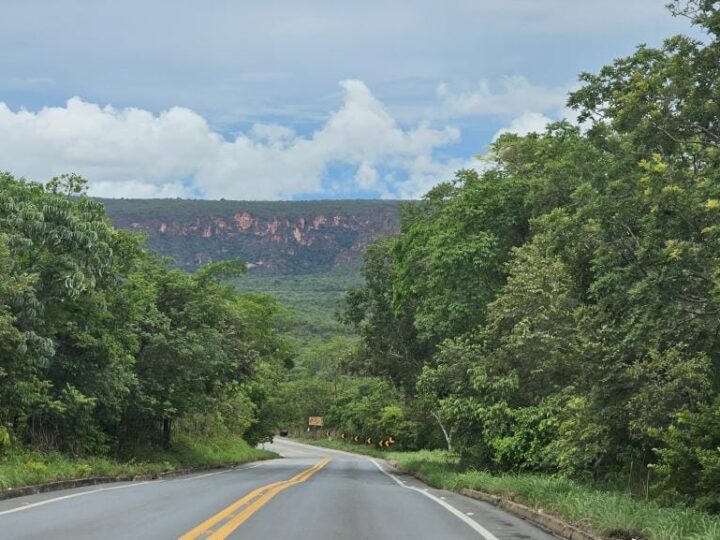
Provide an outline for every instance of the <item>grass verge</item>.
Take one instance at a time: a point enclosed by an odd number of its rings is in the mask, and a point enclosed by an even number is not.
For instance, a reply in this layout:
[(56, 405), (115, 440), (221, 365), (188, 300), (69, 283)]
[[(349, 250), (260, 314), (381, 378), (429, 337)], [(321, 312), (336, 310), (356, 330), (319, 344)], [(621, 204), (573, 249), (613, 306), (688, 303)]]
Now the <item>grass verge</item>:
[(0, 455), (0, 490), (61, 480), (91, 477), (111, 477), (163, 473), (185, 468), (231, 464), (237, 464), (276, 457), (276, 453), (250, 447), (245, 441), (238, 437), (224, 436), (200, 440), (185, 436), (178, 436), (171, 449), (166, 451), (156, 448), (141, 448), (136, 451), (133, 458), (124, 460), (102, 457), (73, 458), (60, 453), (45, 453), (18, 447), (9, 448)]
[(525, 505), (551, 513), (566, 521), (598, 535), (609, 538), (646, 538), (652, 540), (720, 540), (720, 516), (707, 514), (691, 508), (679, 507), (662, 507), (650, 500), (635, 499), (622, 492), (603, 490), (557, 475), (525, 474), (511, 474), (497, 475), (475, 470), (460, 470), (455, 457), (442, 451), (393, 452), (336, 441), (302, 439), (305, 443), (393, 460), (401, 470), (411, 473), (431, 486), (457, 491), (465, 487), (510, 498)]

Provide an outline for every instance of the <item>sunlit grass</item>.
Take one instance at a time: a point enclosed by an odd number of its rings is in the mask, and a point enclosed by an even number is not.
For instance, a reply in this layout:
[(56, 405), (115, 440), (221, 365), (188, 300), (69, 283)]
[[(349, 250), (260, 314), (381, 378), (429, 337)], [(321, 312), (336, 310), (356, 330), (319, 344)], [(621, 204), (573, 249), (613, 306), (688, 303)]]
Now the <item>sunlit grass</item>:
[(720, 516), (707, 514), (691, 508), (677, 507), (662, 507), (651, 500), (635, 499), (622, 492), (599, 489), (559, 475), (523, 474), (506, 474), (498, 475), (476, 470), (461, 470), (455, 457), (442, 451), (394, 452), (361, 445), (353, 445), (338, 441), (319, 440), (307, 442), (321, 446), (386, 458), (395, 462), (400, 469), (413, 474), (432, 486), (452, 490), (468, 488), (509, 497), (516, 501), (552, 514), (592, 532), (604, 536), (615, 530), (638, 533), (652, 540), (720, 540)]
[(233, 436), (214, 437), (200, 441), (187, 436), (178, 436), (173, 445), (172, 449), (167, 451), (152, 447), (138, 448), (133, 453), (135, 457), (129, 460), (124, 460), (102, 457), (73, 458), (60, 453), (46, 453), (14, 447), (5, 450), (0, 456), (0, 489), (50, 482), (59, 480), (103, 476), (130, 476), (161, 473), (189, 467), (235, 464), (276, 457), (275, 453), (250, 447), (244, 440)]

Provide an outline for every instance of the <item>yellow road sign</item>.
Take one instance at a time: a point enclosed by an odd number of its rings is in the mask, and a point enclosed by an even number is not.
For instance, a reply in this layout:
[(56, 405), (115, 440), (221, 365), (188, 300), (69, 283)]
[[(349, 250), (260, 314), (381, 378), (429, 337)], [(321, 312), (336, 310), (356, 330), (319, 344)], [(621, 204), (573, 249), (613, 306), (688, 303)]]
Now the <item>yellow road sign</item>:
[(322, 427), (323, 425), (323, 417), (319, 416), (310, 416), (308, 421), (308, 425), (311, 426)]

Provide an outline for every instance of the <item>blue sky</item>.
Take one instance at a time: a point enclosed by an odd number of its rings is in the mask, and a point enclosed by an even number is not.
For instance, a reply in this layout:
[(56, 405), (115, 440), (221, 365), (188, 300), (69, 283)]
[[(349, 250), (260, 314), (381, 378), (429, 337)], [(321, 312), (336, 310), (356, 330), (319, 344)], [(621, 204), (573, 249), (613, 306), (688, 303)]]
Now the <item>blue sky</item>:
[(595, 71), (614, 58), (630, 54), (639, 42), (658, 46), (664, 37), (690, 31), (687, 21), (671, 17), (661, 0), (554, 0), (336, 1), (131, 0), (0, 0), (0, 17), (5, 22), (0, 45), (0, 169), (40, 181), (67, 171), (88, 177), (93, 195), (124, 197), (189, 197), (246, 199), (348, 198), (353, 197), (414, 198), (451, 176), (456, 168), (478, 166), (474, 159), (502, 129), (525, 133), (568, 114), (563, 103), (581, 71)]

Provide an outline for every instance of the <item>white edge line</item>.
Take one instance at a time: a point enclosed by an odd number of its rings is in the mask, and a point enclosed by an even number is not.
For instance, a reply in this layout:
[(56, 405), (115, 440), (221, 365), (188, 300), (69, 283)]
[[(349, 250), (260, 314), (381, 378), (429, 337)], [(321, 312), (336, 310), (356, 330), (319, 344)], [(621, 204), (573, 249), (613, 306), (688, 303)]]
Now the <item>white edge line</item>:
[(486, 540), (499, 540), (496, 536), (486, 529), (476, 521), (472, 519), (446, 502), (440, 499), (428, 492), (412, 486), (406, 485), (397, 477), (383, 469), (381, 465), (374, 459), (369, 457), (339, 450), (331, 449), (319, 446), (312, 446), (278, 437), (278, 442), (290, 445), (346, 455), (358, 459), (366, 459), (372, 462), (381, 472), (389, 477), (401, 487), (415, 491), (429, 498), (441, 506), (469, 526)]
[(199, 475), (191, 476), (184, 478), (177, 478), (173, 480), (180, 481), (189, 481), (209, 477), (222, 474), (244, 470), (252, 469), (260, 466), (262, 464), (260, 463), (254, 465), (246, 467), (237, 467), (209, 473)]
[(426, 491), (410, 486), (403, 484), (397, 477), (383, 469), (379, 463), (374, 459), (369, 460), (384, 474), (392, 479), (401, 487), (415, 491), (429, 498), (441, 506), (466, 524), (482, 536), (486, 540), (499, 540), (498, 538), (474, 520), (473, 520), (443, 500)]
[(151, 483), (156, 484), (164, 480), (155, 480), (153, 481), (146, 481), (119, 486), (105, 487), (53, 498), (40, 501), (3, 511), (0, 511), (0, 516), (26, 510), (52, 503), (100, 492), (135, 487)]
[[(104, 487), (44, 500), (10, 509), (2, 511), (0, 511), (0, 516), (27, 510), (41, 506), (69, 499), (88, 495), (100, 492), (130, 488), (150, 484), (156, 484), (168, 481), (163, 479), (138, 482), (117, 486)], [(246, 470), (258, 467), (262, 464), (260, 463), (251, 466), (231, 469), (185, 478), (170, 480), (184, 481), (191, 480), (239, 470)]]

